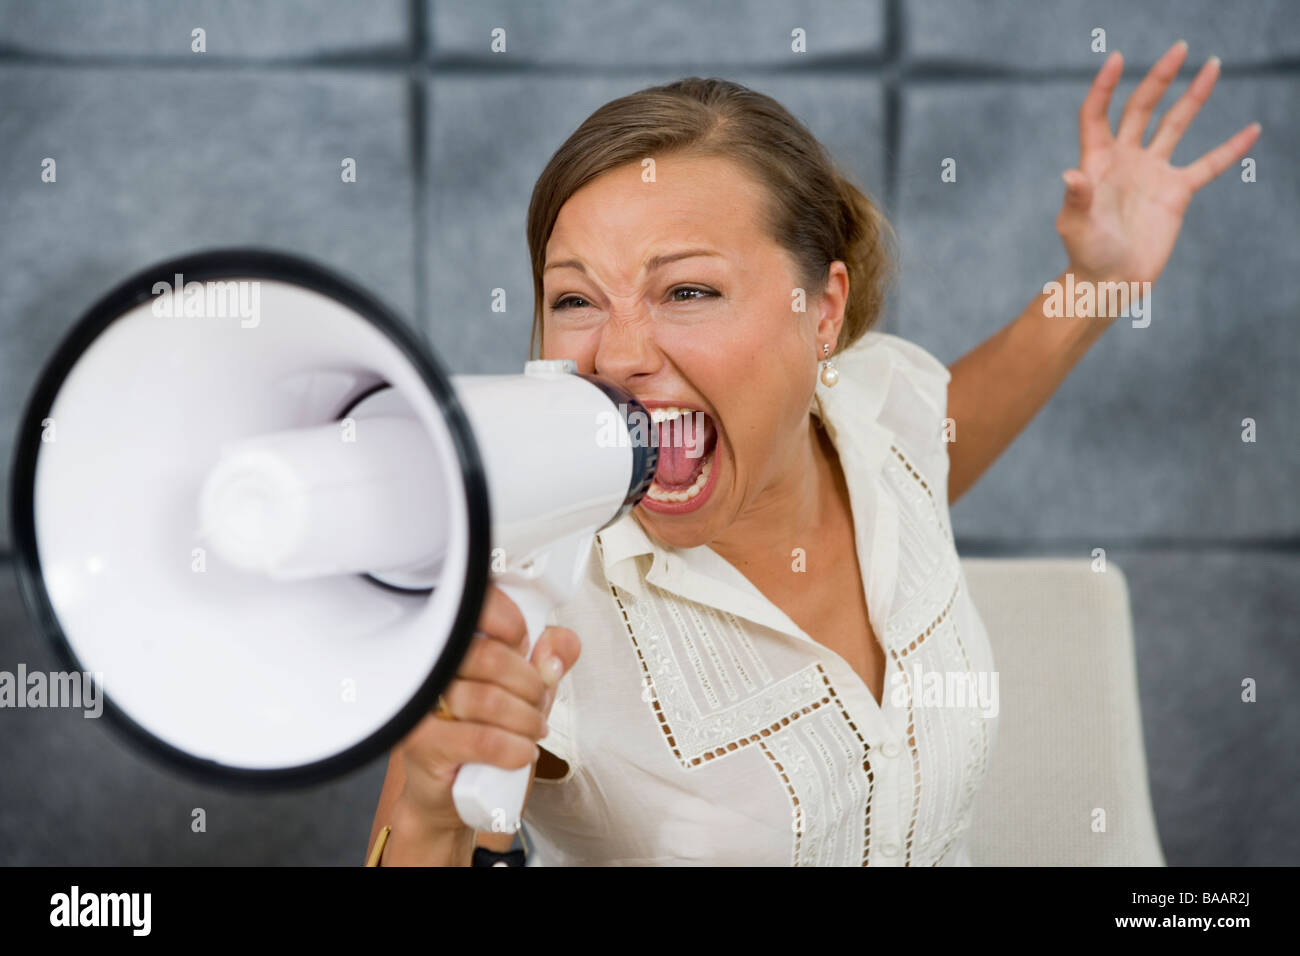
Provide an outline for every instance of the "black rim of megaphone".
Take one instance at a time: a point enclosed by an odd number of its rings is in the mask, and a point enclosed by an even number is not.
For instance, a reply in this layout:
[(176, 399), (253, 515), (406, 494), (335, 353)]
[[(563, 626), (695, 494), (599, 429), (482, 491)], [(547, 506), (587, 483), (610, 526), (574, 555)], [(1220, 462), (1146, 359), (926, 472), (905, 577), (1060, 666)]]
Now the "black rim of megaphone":
[(37, 548), (34, 507), (34, 488), (40, 441), (35, 439), (71, 369), (99, 335), (119, 317), (152, 298), (155, 282), (171, 283), (176, 273), (197, 281), (244, 278), (287, 281), (330, 297), (372, 322), (402, 351), (437, 401), (462, 466), (468, 521), (468, 565), (462, 600), (442, 655), (413, 698), (384, 726), (347, 750), (318, 761), (285, 768), (257, 769), (227, 765), (190, 754), (158, 738), (121, 710), (108, 693), (104, 694), (104, 715), (127, 739), (142, 747), (145, 753), (200, 780), (246, 788), (269, 789), (308, 785), (334, 779), (369, 762), (399, 742), (433, 707), (438, 696), (454, 676), (473, 639), (488, 583), (491, 527), (487, 485), (481, 456), (467, 417), (442, 366), (390, 308), (338, 273), (307, 259), (267, 249), (231, 248), (190, 254), (143, 269), (105, 295), (79, 319), (46, 364), (29, 399), (17, 433), (11, 479), (11, 522), (16, 548), (19, 586), (25, 603), (60, 658), (72, 672), (84, 671), (63, 631), (45, 586)]

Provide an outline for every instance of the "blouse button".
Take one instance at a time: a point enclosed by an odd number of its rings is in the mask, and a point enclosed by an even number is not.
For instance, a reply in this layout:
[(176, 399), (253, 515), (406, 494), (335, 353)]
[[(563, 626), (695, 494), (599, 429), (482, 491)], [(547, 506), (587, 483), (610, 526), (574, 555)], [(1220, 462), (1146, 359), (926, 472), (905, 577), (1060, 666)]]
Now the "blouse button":
[(894, 741), (890, 740), (884, 743), (880, 749), (884, 756), (891, 758), (896, 757), (899, 753), (899, 747)]
[(887, 842), (881, 846), (882, 855), (889, 857), (893, 857), (897, 855), (899, 851), (899, 847), (897, 843), (893, 842)]

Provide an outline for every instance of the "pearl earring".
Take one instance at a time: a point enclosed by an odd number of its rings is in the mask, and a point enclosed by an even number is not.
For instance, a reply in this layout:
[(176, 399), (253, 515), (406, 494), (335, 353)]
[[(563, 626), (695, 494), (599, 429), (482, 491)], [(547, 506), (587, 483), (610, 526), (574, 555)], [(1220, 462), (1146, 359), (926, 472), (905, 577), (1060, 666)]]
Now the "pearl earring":
[(822, 383), (828, 387), (834, 386), (837, 382), (839, 377), (839, 373), (829, 358), (830, 352), (830, 345), (823, 344), (824, 358), (820, 375)]

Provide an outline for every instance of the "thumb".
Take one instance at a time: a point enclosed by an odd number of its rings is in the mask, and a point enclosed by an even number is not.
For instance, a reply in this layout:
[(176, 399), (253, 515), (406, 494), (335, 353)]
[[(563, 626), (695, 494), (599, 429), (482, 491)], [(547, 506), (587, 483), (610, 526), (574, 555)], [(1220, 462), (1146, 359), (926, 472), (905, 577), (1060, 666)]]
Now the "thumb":
[[(531, 658), (532, 662), (538, 669), (547, 685), (553, 688), (558, 684), (560, 678), (569, 672), (577, 662), (581, 651), (581, 642), (577, 634), (569, 629), (557, 626), (549, 626), (544, 630), (533, 651)], [(554, 671), (548, 669), (547, 665), (550, 660), (558, 660), (560, 667)]]
[(1069, 169), (1062, 174), (1066, 185), (1065, 204), (1069, 209), (1080, 212), (1086, 211), (1090, 205), (1093, 193), (1093, 187), (1087, 176), (1077, 169)]

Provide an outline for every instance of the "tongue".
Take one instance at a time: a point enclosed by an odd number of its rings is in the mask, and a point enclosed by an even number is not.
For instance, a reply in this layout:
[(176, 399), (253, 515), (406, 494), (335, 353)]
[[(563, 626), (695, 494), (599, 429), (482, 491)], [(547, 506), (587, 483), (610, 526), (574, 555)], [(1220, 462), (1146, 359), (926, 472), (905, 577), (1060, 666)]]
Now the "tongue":
[(665, 488), (681, 488), (690, 486), (697, 476), (709, 451), (716, 442), (716, 433), (710, 417), (701, 412), (685, 414), (677, 418), (660, 424), (658, 435), (658, 464), (655, 477), (656, 483)]

